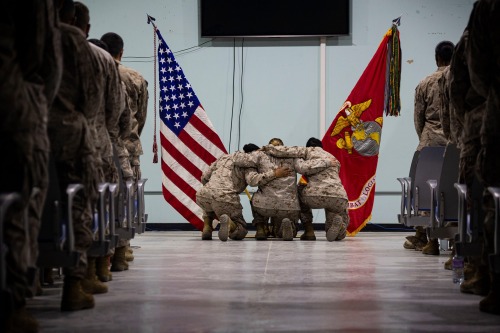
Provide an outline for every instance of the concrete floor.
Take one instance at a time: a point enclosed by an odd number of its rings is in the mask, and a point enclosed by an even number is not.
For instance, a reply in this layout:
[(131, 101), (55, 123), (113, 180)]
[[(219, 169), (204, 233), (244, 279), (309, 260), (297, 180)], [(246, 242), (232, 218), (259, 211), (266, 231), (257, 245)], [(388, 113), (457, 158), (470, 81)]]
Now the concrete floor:
[(308, 332), (500, 332), (500, 317), (479, 312), (478, 308), (479, 296), (462, 294), (452, 282), (451, 271), (442, 269), (449, 253), (444, 251), (440, 256), (426, 256), (418, 252), (402, 249), (405, 232), (362, 232), (341, 242), (327, 242), (323, 232), (316, 232), (318, 240), (314, 242), (296, 240), (289, 242), (278, 240), (256, 241), (252, 237), (241, 241), (220, 242), (214, 232), (214, 241), (202, 241), (199, 232), (168, 231), (164, 232), (147, 232), (136, 237), (132, 242), (135, 258), (128, 271), (113, 274), (113, 281), (109, 282), (109, 293), (95, 296), (96, 305), (95, 309), (66, 313), (60, 313), (61, 281), (57, 281), (54, 287), (44, 289), (44, 295), (28, 301), (28, 308), (40, 322), (41, 332)]

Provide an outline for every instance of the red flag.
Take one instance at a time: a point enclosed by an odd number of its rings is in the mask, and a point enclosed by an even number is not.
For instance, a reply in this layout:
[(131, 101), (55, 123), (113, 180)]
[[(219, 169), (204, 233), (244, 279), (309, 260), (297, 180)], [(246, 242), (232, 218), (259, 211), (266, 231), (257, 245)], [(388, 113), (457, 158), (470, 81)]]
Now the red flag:
[(202, 210), (196, 203), (196, 192), (202, 185), (200, 181), (202, 173), (219, 157), (227, 152), (226, 150), (188, 81), (170, 49), (163, 39), (158, 29), (155, 29), (159, 39), (158, 54), (160, 98), (159, 103), (162, 170), (162, 189), (165, 200), (189, 222), (199, 229), (203, 230)]
[(384, 110), (392, 115), (399, 115), (400, 52), (399, 41), (399, 33), (396, 26), (397, 22), (385, 35), (376, 52), (326, 133), (322, 141), (324, 149), (333, 154), (341, 162), (340, 177), (348, 195), (350, 223), (347, 230), (350, 236), (356, 235), (370, 220), (374, 201), (375, 185), (375, 179), (382, 128)]

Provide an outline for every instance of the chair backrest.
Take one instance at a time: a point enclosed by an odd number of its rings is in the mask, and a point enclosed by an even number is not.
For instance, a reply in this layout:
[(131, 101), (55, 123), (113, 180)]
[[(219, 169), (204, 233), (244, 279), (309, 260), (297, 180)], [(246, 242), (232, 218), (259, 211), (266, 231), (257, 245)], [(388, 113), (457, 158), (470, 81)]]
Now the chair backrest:
[(458, 182), (459, 162), (460, 151), (455, 144), (448, 144), (445, 149), (443, 163), (440, 176), (438, 180), (438, 185), (437, 190), (439, 206), (439, 215), (443, 222), (448, 221), (458, 221), (458, 195), (456, 190), (454, 184)]
[(412, 179), (414, 179), (417, 165), (420, 152), (421, 151), (415, 151), (414, 153), (410, 167), (409, 173), (409, 177)]
[(418, 211), (429, 211), (431, 207), (431, 192), (427, 183), (427, 180), (431, 179), (438, 180), (441, 174), (442, 164), (443, 164), (445, 147), (424, 147), (420, 152), (416, 167), (414, 180), (412, 180), (412, 191), (415, 205)]

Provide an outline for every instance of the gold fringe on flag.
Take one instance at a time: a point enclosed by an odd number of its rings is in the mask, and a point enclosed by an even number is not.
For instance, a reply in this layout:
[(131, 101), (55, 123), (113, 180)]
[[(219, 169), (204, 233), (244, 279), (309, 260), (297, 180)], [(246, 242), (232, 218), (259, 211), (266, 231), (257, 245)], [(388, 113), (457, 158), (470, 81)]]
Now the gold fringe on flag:
[(400, 23), (400, 17), (392, 21), (394, 23), (387, 33), (390, 38), (388, 44), (386, 81), (385, 96), (385, 105), (384, 109), (386, 115), (395, 116), (399, 116), (401, 108), (400, 97), (401, 69), (401, 48), (398, 27)]

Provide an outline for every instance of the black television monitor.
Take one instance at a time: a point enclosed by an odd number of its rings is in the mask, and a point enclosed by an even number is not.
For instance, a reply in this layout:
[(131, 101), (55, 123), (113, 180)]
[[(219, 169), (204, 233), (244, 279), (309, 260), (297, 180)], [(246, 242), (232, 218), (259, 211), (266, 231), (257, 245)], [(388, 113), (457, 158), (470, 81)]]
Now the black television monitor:
[(318, 36), (336, 36), (349, 35), (350, 11), (349, 0), (200, 0), (201, 37), (295, 37)]

